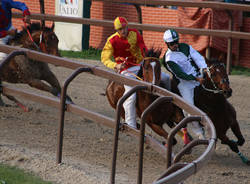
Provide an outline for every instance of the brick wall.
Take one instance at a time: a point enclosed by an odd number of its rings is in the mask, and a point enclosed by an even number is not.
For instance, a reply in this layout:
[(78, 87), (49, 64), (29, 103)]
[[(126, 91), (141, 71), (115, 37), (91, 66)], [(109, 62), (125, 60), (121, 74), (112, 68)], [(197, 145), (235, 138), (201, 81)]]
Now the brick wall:
[[(20, 0), (20, 1), (25, 3), (29, 8), (31, 13), (40, 13), (40, 5), (39, 0)], [(44, 0), (45, 12), (46, 14), (50, 14), (54, 15), (55, 13), (55, 0)], [(23, 23), (21, 19), (13, 19), (13, 24), (17, 29), (21, 29), (21, 28), (23, 25)], [(17, 11), (18, 13), (18, 10), (13, 9), (13, 12)]]
[[(118, 16), (125, 16), (129, 22), (139, 22), (138, 19), (136, 10), (134, 6), (132, 5), (113, 3), (106, 3), (95, 1), (93, 1), (91, 8), (91, 18), (95, 19), (106, 20), (114, 20)], [(142, 22), (146, 24), (153, 24), (171, 26), (177, 26), (177, 17), (176, 10), (162, 8), (146, 7), (142, 7), (142, 15), (143, 19)], [(101, 49), (104, 45), (108, 37), (114, 32), (113, 27), (108, 27), (90, 26), (90, 46), (92, 47)], [(148, 48), (152, 47), (157, 48), (162, 48), (164, 54), (166, 47), (162, 39), (163, 32), (143, 31), (144, 40)], [(239, 65), (250, 68), (250, 63), (247, 58), (250, 58), (250, 40), (240, 40), (240, 50)], [(31, 12), (40, 13), (40, 8), (39, 1), (23, 0), (29, 7)], [(55, 0), (45, 0), (45, 12), (48, 14), (55, 14)], [(250, 18), (244, 18), (242, 31), (246, 32), (250, 32)], [(24, 24), (20, 20), (14, 20), (14, 25), (18, 28)], [(195, 46), (194, 47), (196, 50), (199, 44), (189, 43), (189, 40), (182, 40), (182, 35), (180, 35), (180, 40), (188, 43)]]
[[(113, 21), (117, 16), (122, 16), (126, 17), (129, 22), (139, 22), (138, 19), (136, 9), (133, 5), (123, 5), (115, 3), (111, 3), (93, 2), (91, 9), (91, 18), (96, 19), (100, 19), (100, 20), (104, 19)], [(146, 7), (142, 7), (142, 16), (143, 18), (142, 23), (149, 24), (167, 25), (172, 26), (177, 26), (177, 18), (176, 11), (174, 10), (162, 8)], [(90, 46), (101, 49), (104, 45), (107, 39), (114, 31), (113, 27), (103, 27), (91, 26), (90, 42)], [(163, 48), (165, 52), (166, 48), (162, 38), (164, 33), (160, 32), (148, 31), (143, 31), (143, 35), (145, 43), (149, 49), (151, 47), (159, 48)]]

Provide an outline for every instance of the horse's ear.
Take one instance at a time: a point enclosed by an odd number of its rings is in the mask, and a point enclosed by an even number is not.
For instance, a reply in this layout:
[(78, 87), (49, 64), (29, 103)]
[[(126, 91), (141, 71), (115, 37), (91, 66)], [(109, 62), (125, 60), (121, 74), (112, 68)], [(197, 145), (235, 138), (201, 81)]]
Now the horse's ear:
[(55, 23), (53, 21), (51, 28), (49, 28), (53, 31), (54, 31)]
[(156, 56), (157, 58), (161, 58), (160, 57), (162, 51), (161, 47), (160, 49), (157, 49), (156, 54), (157, 52)]
[(42, 22), (41, 25), (41, 30), (45, 30), (45, 22)]
[(219, 58), (218, 56), (218, 61), (224, 63), (226, 59), (226, 54), (224, 53), (220, 53)]

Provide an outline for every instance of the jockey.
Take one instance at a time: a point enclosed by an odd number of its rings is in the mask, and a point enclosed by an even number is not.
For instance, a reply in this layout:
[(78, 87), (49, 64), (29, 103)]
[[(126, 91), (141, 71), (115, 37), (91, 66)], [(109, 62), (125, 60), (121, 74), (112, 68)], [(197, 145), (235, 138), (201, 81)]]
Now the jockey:
[[(145, 54), (148, 50), (144, 42), (143, 38), (140, 34), (136, 29), (129, 29), (127, 20), (123, 17), (117, 17), (114, 21), (114, 29), (117, 31), (109, 37), (102, 51), (101, 56), (101, 60), (104, 65), (109, 68), (119, 71), (119, 73), (128, 77), (137, 78), (133, 74), (137, 75), (137, 74), (140, 69), (140, 64), (145, 56)], [(136, 122), (136, 110), (135, 106), (136, 100), (136, 93), (134, 93), (125, 101), (123, 105), (125, 112), (125, 122), (130, 126), (137, 129)], [(170, 79), (170, 78), (166, 73), (162, 73), (161, 78), (166, 84)], [(132, 87), (124, 85), (125, 90), (124, 94), (128, 92)], [(114, 58), (115, 62), (112, 61), (112, 57)]]
[[(202, 72), (199, 71), (208, 68), (204, 58), (190, 45), (183, 43), (179, 43), (179, 37), (177, 31), (170, 29), (165, 31), (163, 38), (164, 41), (167, 45), (168, 49), (166, 52), (164, 60), (164, 65), (168, 71), (170, 71), (178, 82), (178, 88), (181, 95), (189, 104), (194, 105), (194, 87), (198, 86), (204, 82), (204, 80), (202, 77)], [(198, 122), (192, 122), (192, 129), (195, 134), (200, 138), (204, 138), (204, 133), (201, 127)]]
[[(0, 44), (7, 44), (9, 39), (16, 34), (16, 30), (12, 25), (12, 14), (11, 9), (13, 8), (21, 10), (23, 12), (24, 22), (29, 23), (30, 23), (30, 18), (29, 20), (30, 13), (28, 7), (23, 3), (18, 1), (8, 0), (0, 0)], [(6, 55), (6, 54), (0, 52), (0, 62)]]

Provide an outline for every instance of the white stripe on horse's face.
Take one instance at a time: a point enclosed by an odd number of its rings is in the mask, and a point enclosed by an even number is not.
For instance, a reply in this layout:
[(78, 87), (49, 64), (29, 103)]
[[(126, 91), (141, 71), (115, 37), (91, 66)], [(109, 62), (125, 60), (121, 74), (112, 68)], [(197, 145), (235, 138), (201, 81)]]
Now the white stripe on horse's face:
[(155, 69), (156, 63), (155, 62), (151, 62), (150, 65), (152, 66), (153, 76), (152, 84), (155, 84), (156, 82), (155, 73)]

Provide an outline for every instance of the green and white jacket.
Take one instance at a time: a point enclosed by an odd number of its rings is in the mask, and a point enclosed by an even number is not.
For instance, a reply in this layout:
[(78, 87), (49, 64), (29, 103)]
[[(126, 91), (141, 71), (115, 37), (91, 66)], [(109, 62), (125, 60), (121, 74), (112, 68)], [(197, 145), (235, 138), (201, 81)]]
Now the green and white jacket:
[(189, 81), (189, 82), (193, 82), (197, 83), (197, 81), (195, 81), (196, 77), (200, 75), (200, 69), (207, 68), (207, 65), (203, 56), (189, 45), (184, 43), (179, 43), (179, 46), (178, 51), (172, 51), (168, 49), (165, 55), (164, 62), (165, 60), (164, 66), (178, 79), (180, 83), (184, 82), (185, 83)]

